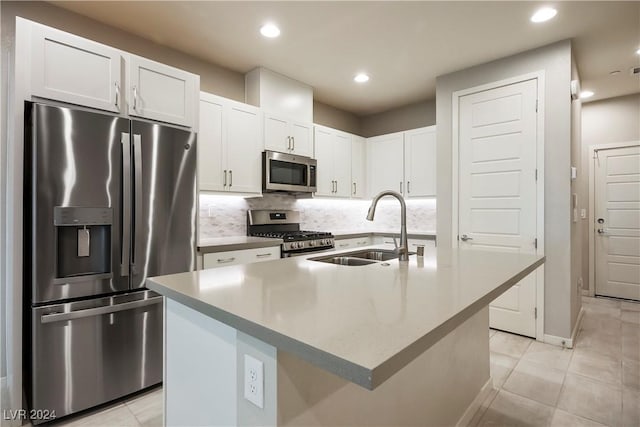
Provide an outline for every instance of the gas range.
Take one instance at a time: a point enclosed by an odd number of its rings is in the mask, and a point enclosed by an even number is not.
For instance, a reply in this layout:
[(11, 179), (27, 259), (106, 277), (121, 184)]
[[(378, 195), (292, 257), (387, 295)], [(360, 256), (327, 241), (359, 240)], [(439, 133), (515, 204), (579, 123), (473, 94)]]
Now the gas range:
[(300, 230), (299, 217), (299, 212), (290, 210), (249, 210), (247, 213), (247, 235), (257, 237), (279, 238), (284, 241), (281, 247), (281, 251), (282, 257), (287, 257), (306, 254), (310, 252), (315, 252), (334, 248), (334, 236), (328, 232), (324, 232)]

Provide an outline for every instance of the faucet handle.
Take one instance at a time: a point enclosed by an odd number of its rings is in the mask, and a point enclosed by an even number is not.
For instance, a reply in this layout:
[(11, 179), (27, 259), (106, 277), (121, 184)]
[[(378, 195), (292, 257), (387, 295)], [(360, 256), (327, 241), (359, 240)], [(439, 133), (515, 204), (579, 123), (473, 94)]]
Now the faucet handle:
[(392, 237), (394, 244), (396, 252), (399, 248), (397, 240), (395, 236), (393, 237)]

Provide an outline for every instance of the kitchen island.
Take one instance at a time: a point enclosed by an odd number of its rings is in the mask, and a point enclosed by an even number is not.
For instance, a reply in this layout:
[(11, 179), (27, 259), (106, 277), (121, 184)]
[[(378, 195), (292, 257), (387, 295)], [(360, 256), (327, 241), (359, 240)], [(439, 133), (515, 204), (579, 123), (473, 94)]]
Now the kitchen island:
[[(315, 255), (185, 273), (148, 279), (147, 286), (165, 296), (165, 425), (453, 425), (467, 422), (491, 385), (489, 373), (488, 306), (492, 300), (544, 263), (544, 257), (524, 254), (436, 248), (428, 249), (423, 259), (411, 254), (408, 263), (395, 259), (362, 266), (346, 266), (314, 261)], [(247, 385), (245, 354), (261, 362), (263, 379)], [(257, 405), (244, 398), (247, 390), (259, 384), (252, 397), (264, 396)]]

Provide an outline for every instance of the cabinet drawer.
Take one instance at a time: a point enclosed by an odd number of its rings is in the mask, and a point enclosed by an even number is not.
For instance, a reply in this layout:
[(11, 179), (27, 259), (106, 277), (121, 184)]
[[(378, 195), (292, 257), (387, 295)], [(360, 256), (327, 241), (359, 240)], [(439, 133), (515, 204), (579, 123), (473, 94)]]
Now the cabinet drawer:
[(263, 248), (231, 251), (211, 253), (203, 254), (203, 269), (222, 267), (233, 265), (244, 264), (280, 259), (280, 247), (277, 246)]
[(344, 249), (353, 248), (371, 245), (371, 239), (368, 237), (361, 237), (359, 238), (355, 238), (343, 239), (335, 240), (335, 249)]
[(411, 251), (415, 251), (418, 246), (424, 246), (427, 248), (431, 247), (435, 247), (435, 240), (425, 239), (408, 239), (409, 249)]

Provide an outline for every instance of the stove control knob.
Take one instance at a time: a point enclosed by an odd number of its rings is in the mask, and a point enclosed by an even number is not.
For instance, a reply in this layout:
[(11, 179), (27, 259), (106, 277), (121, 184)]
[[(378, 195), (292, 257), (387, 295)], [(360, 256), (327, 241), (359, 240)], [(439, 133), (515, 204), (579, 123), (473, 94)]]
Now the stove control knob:
[(310, 240), (312, 241), (309, 241), (309, 245), (310, 247), (314, 247), (316, 243), (314, 240)]
[(292, 242), (291, 245), (292, 248), (295, 249), (299, 248), (299, 243), (297, 242)]

